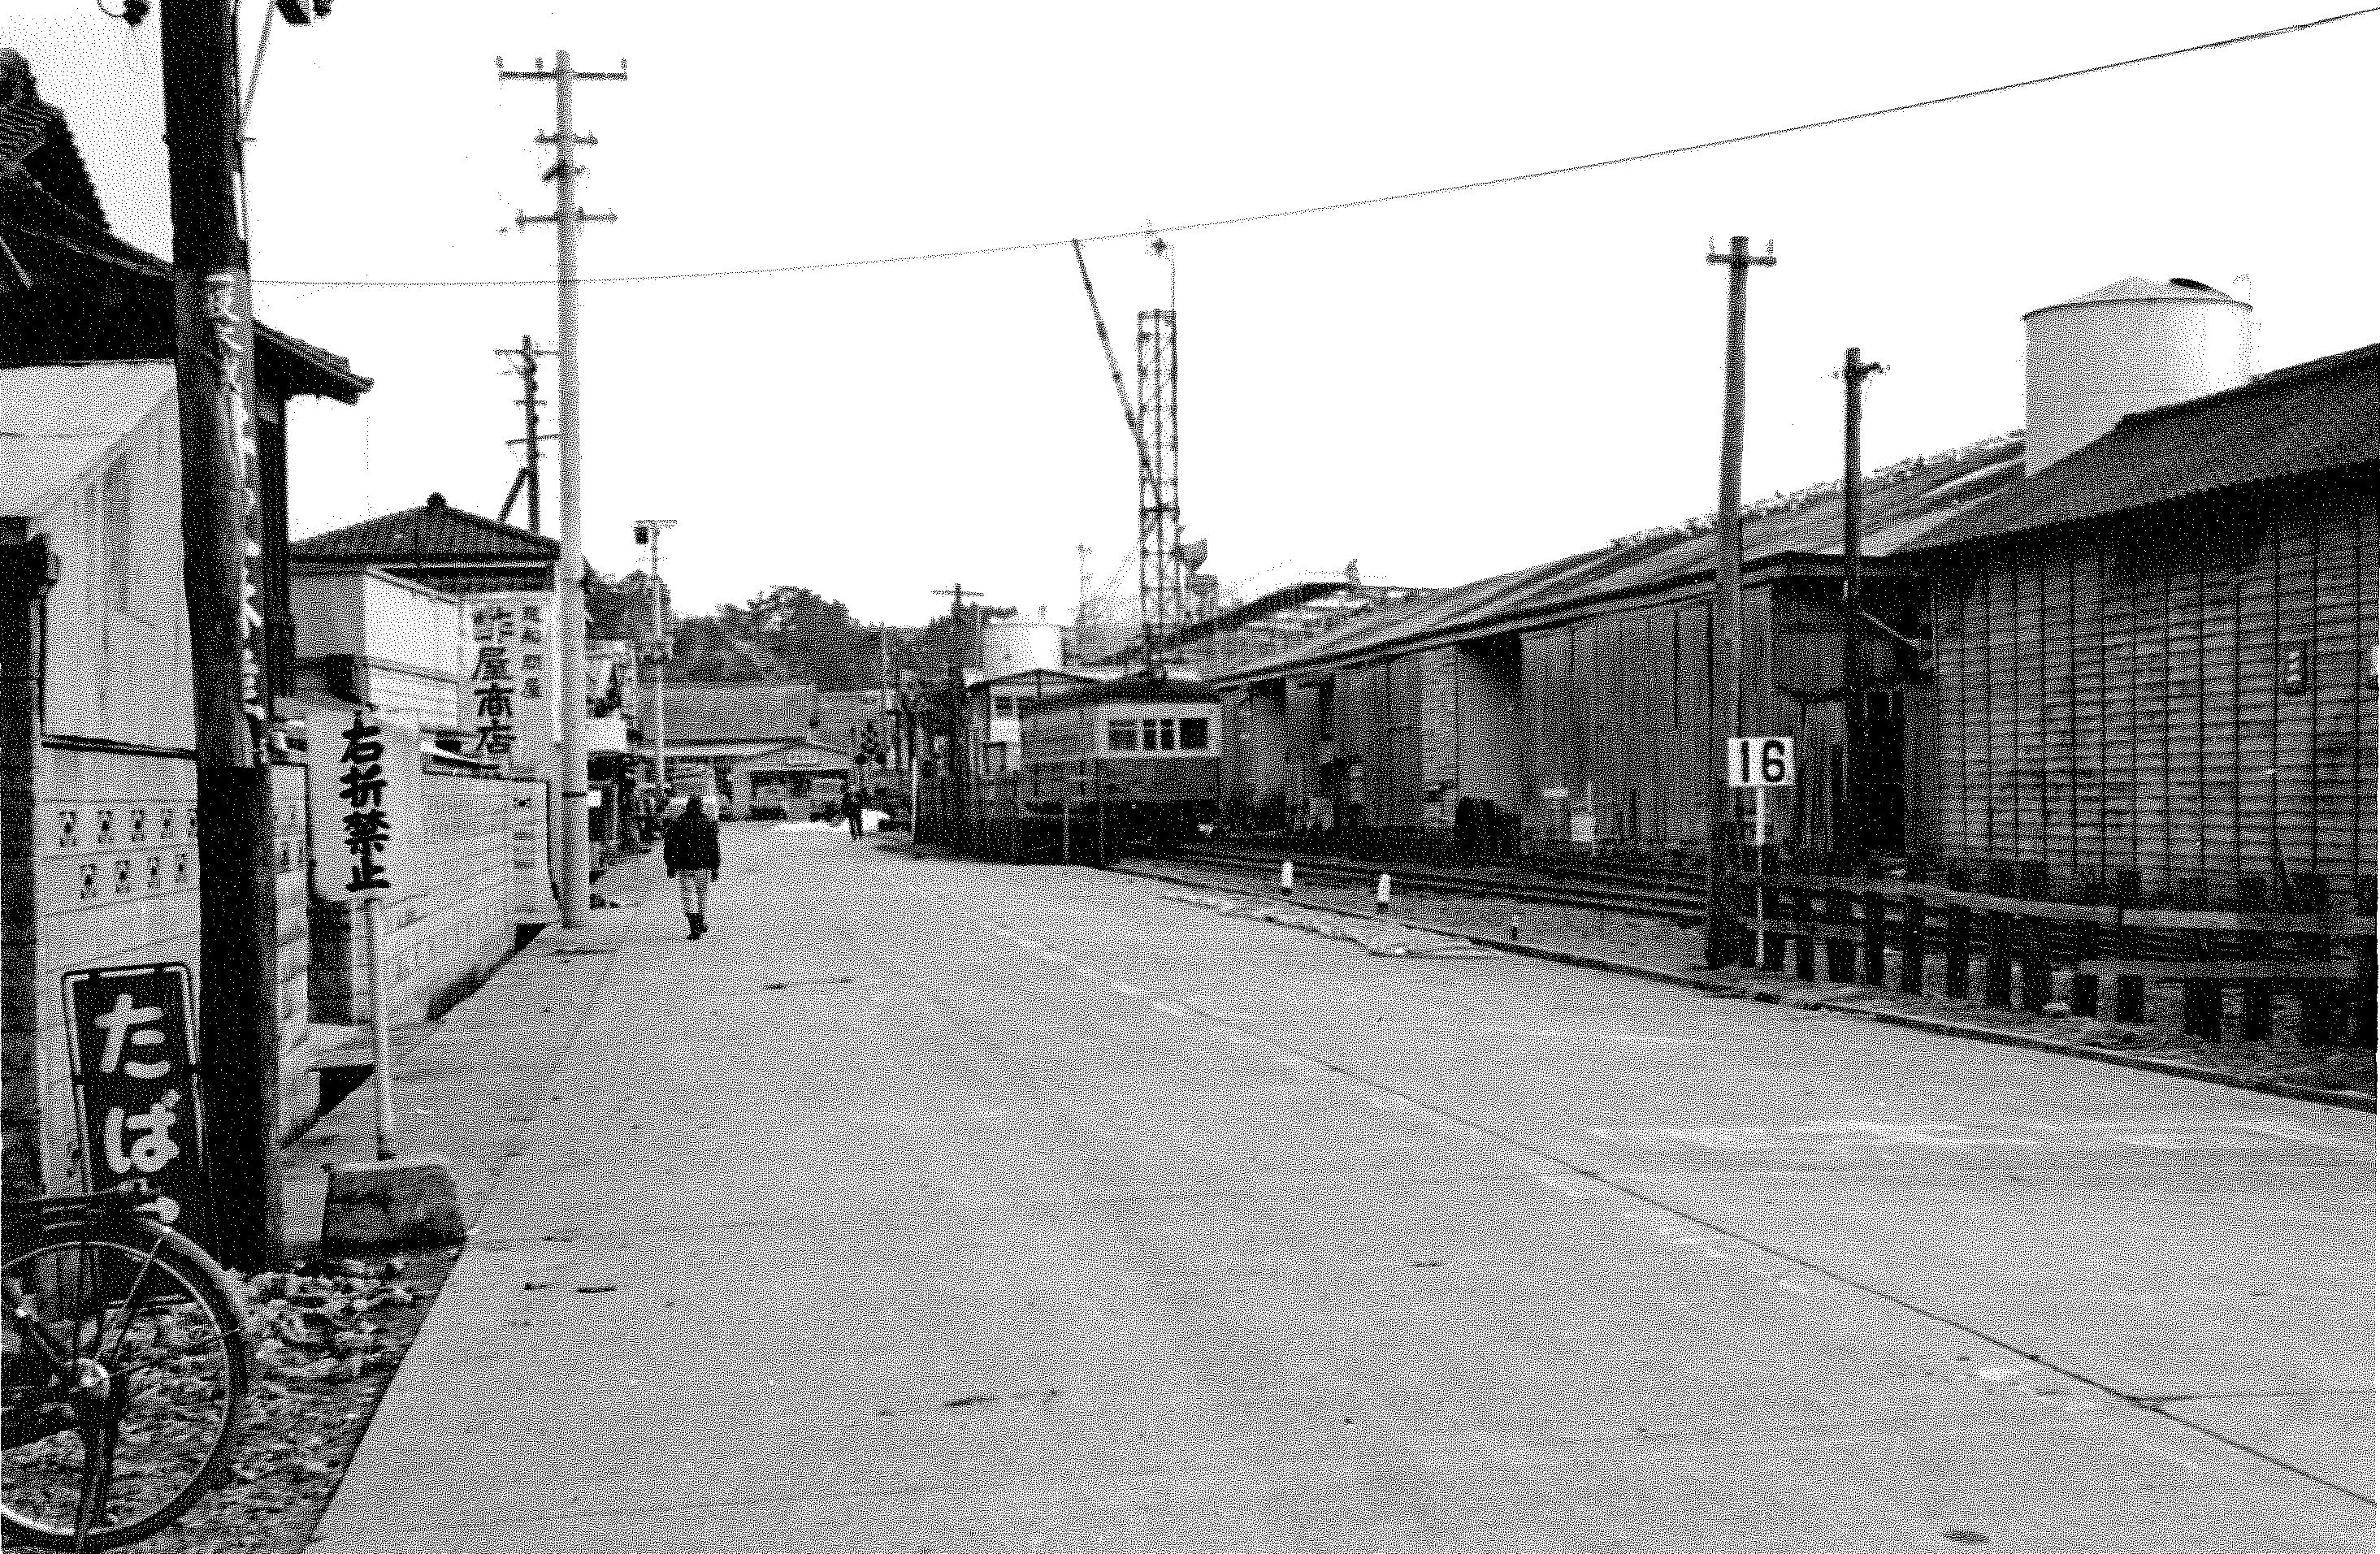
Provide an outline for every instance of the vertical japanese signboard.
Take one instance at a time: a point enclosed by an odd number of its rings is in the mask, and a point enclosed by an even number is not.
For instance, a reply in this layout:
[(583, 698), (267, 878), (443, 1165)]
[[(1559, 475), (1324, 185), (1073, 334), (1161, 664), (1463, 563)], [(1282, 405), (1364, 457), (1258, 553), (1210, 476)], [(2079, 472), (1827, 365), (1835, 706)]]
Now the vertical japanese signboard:
[(200, 1128), (200, 1111), (189, 970), (181, 963), (73, 971), (63, 978), (73, 1079), (79, 1097), (83, 1148), (92, 1191), (105, 1191), (129, 1182), (144, 1181), (158, 1193), (158, 1217), (206, 1242), (209, 1196)]
[(533, 593), (485, 595), (471, 602), (470, 670), (462, 691), (461, 724), (472, 732), (471, 753), (502, 762), (514, 771), (533, 771), (542, 768), (554, 737), (551, 631), (554, 625), (551, 595)]
[(404, 894), (413, 889), (425, 839), (419, 735), (410, 722), (361, 707), (309, 717), (309, 804), (315, 895), (326, 901), (355, 901), (372, 894)]

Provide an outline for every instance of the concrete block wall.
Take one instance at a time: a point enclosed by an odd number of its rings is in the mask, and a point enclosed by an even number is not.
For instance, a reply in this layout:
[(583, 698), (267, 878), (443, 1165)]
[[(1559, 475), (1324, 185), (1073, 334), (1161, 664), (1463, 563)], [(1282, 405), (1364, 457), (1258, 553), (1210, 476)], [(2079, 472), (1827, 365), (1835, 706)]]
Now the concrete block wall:
[[(396, 1025), (426, 1019), (479, 981), (511, 952), (514, 944), (515, 789), (523, 788), (542, 799), (540, 786), (431, 771), (421, 780), (430, 844), (416, 891), (383, 905), (383, 950), (389, 1017)], [(320, 1021), (360, 1026), (370, 1023), (368, 953), (360, 910), (351, 902), (315, 902), (312, 910), (312, 1011)]]
[(307, 772), (303, 765), (286, 764), (273, 768), (275, 899), (277, 911), (281, 1049), (285, 1063), (307, 1041), (310, 1020), (310, 946), (309, 910), (310, 851), (307, 818)]
[(71, 970), (178, 961), (191, 967), (196, 999), (199, 936), (196, 768), (192, 760), (164, 753), (45, 747), (35, 763), (33, 856), (38, 945), (34, 994), (39, 1006), (33, 1079), (42, 1122), (41, 1177), (48, 1190), (67, 1192), (84, 1185), (62, 979)]

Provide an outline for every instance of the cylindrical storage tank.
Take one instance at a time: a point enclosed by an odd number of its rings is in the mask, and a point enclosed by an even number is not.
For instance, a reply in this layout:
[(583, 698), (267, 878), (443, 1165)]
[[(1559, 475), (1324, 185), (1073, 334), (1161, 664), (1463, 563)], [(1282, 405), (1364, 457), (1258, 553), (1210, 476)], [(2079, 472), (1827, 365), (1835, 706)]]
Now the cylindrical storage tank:
[(982, 625), (982, 668), (987, 678), (1032, 670), (1056, 670), (1063, 668), (1062, 628), (1059, 623), (1038, 619), (1002, 617), (985, 621)]
[(2106, 434), (2125, 415), (2212, 394), (2244, 383), (2252, 376), (2249, 305), (2202, 283), (2179, 277), (2162, 283), (2132, 276), (2080, 297), (2026, 313), (2025, 467), (2029, 476)]

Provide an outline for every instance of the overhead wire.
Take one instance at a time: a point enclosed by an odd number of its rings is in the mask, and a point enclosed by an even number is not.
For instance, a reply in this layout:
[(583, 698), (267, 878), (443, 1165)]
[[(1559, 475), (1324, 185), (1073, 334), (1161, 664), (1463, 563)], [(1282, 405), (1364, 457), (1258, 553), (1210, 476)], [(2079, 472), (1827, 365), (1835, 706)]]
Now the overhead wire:
[[(2274, 39), (2380, 13), (2380, 6), (2370, 6), (2281, 26), (1989, 86), (1714, 139), (1529, 172), (1289, 208), (1098, 234), (858, 259), (735, 268), (579, 277), (581, 285), (641, 284), (771, 276), (1007, 255), (1089, 244), (1190, 233), (1358, 210), (1670, 159), (1910, 113)], [(554, 278), (515, 278), (377, 280), (365, 278), (256, 279), (250, 285), (393, 290), (552, 285)]]

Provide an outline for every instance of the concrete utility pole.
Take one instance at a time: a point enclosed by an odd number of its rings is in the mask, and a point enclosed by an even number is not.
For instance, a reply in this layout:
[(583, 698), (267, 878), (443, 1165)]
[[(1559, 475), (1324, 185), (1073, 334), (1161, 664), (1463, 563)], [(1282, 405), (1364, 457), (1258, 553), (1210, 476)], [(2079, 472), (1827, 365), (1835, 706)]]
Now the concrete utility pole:
[(164, 8), (161, 37), (175, 275), (184, 584), (190, 637), (200, 856), (200, 1039), (206, 1079), (201, 1123), (212, 1185), (212, 1247), (226, 1264), (251, 1270), (277, 1266), (284, 1257), (278, 1149), (280, 1010), (271, 758), (272, 721), (255, 569), (262, 552), (248, 256), (235, 188), (241, 166), (237, 39), (230, 0), (178, 0)]
[(1842, 635), (1846, 790), (1839, 801), (1842, 818), (1835, 838), (1838, 850), (1862, 851), (1865, 849), (1864, 788), (1861, 761), (1866, 747), (1865, 710), (1860, 664), (1860, 645), (1863, 630), (1861, 504), (1863, 382), (1867, 376), (1888, 370), (1883, 364), (1864, 362), (1859, 346), (1847, 347), (1840, 377), (1844, 383), (1844, 464), (1842, 480), (1843, 538), (1843, 613)]
[(528, 525), (530, 534), (541, 533), (540, 466), (541, 461), (540, 442), (553, 440), (554, 434), (540, 432), (538, 412), (541, 403), (538, 398), (537, 358), (553, 356), (555, 352), (537, 349), (530, 335), (524, 334), (517, 349), (499, 349), (497, 354), (515, 362), (524, 386), (523, 398), (517, 402), (525, 410), (525, 437), (507, 440), (507, 445), (525, 448), (524, 466), (498, 519), (501, 523), (508, 516), (514, 497), (525, 489), (528, 496)]
[(1744, 734), (1742, 673), (1742, 533), (1740, 508), (1745, 389), (1744, 359), (1748, 269), (1776, 264), (1773, 253), (1752, 256), (1746, 237), (1735, 236), (1727, 254), (1707, 253), (1706, 262), (1730, 268), (1720, 480), (1718, 516), (1718, 569), (1713, 628), (1718, 637), (1720, 681), (1714, 709), (1714, 748), (1706, 754), (1709, 776), (1709, 866), (1705, 951), (1706, 965), (1715, 967), (1732, 964), (1736, 930), (1727, 916), (1732, 893), (1724, 887), (1734, 835), (1730, 794), (1722, 773), (1723, 740)]
[(577, 80), (625, 80), (625, 68), (613, 72), (576, 72), (566, 51), (557, 51), (553, 70), (505, 71), (498, 60), (499, 79), (552, 79), (556, 90), (556, 129), (536, 140), (556, 148), (556, 164), (548, 175), (556, 184), (556, 208), (552, 216), (516, 215), (516, 225), (551, 222), (557, 231), (559, 450), (562, 480), (558, 590), (561, 618), (561, 669), (556, 688), (562, 724), (560, 925), (566, 930), (584, 927), (589, 895), (583, 571), (581, 538), (577, 283), (577, 231), (580, 222), (616, 220), (611, 212), (590, 215), (577, 207), (576, 150), (595, 139), (575, 134), (572, 91)]
[(676, 526), (677, 520), (651, 519), (638, 521), (636, 535), (649, 545), (648, 590), (650, 605), (652, 645), (649, 657), (653, 668), (653, 722), (657, 781), (666, 804), (668, 792), (665, 694), (666, 676), (665, 666), (672, 646), (666, 625), (660, 574), (660, 545), (662, 530)]

